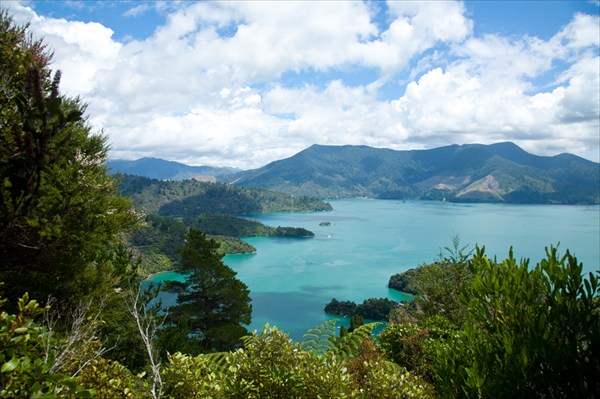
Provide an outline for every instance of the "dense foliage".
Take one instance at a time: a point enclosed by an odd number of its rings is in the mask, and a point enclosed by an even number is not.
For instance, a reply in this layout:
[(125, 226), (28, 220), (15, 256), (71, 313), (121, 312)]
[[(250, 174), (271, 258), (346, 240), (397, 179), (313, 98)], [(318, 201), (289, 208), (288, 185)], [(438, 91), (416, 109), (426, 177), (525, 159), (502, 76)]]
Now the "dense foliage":
[(330, 211), (332, 207), (328, 203), (302, 196), (297, 197), (276, 192), (247, 188), (241, 188), (226, 184), (202, 182), (194, 180), (172, 181), (164, 181), (135, 176), (122, 175), (120, 183), (122, 193), (132, 198), (138, 208), (143, 209), (148, 213), (155, 213), (165, 216), (169, 216), (190, 218), (203, 213), (216, 213), (232, 215), (250, 214), (279, 211)]
[(145, 374), (135, 375), (118, 362), (105, 359), (95, 351), (97, 341), (85, 340), (67, 361), (58, 366), (59, 349), (70, 341), (69, 337), (50, 335), (47, 326), (34, 321), (44, 310), (34, 301), (30, 301), (25, 297), (19, 301), (19, 314), (2, 314), (0, 321), (0, 392), (3, 398), (33, 397), (56, 398), (157, 398), (323, 398), (338, 397), (361, 398), (434, 398), (432, 386), (419, 377), (406, 372), (403, 368), (385, 360), (369, 339), (375, 325), (363, 325), (339, 340), (334, 338), (335, 322), (328, 322), (309, 331), (304, 342), (296, 343), (278, 329), (266, 326), (262, 334), (253, 333), (243, 339), (243, 347), (233, 351), (191, 356), (178, 352), (168, 356), (167, 363), (160, 368), (161, 381), (159, 395), (153, 395), (153, 384)]
[(600, 383), (597, 377), (600, 370), (600, 312), (598, 276), (590, 273), (587, 279), (582, 277), (582, 266), (568, 251), (561, 257), (555, 247), (547, 250), (546, 258), (531, 268), (526, 260), (516, 261), (511, 252), (508, 258), (500, 262), (488, 259), (481, 248), (469, 265), (474, 277), (462, 292), (461, 303), (465, 306), (469, 324), (457, 334), (453, 335), (444, 345), (437, 346), (434, 367), (438, 377), (441, 392), (454, 395), (493, 397), (589, 397), (600, 392)]
[(114, 271), (107, 253), (118, 238), (119, 233), (130, 228), (136, 217), (130, 210), (130, 201), (117, 195), (116, 185), (103, 166), (106, 159), (107, 146), (103, 136), (92, 133), (83, 116), (86, 107), (80, 100), (64, 97), (59, 92), (60, 72), (52, 76), (48, 67), (50, 55), (41, 42), (33, 41), (27, 33), (26, 27), (15, 27), (7, 13), (2, 12), (0, 19), (0, 259), (1, 265), (0, 280), (12, 282), (4, 288), (8, 297), (14, 299), (27, 291), (37, 298), (47, 298), (49, 294), (66, 301), (77, 300), (92, 293), (98, 286), (99, 282)]
[(208, 397), (215, 398), (282, 398), (330, 398), (337, 397), (360, 398), (432, 398), (432, 388), (419, 378), (411, 375), (398, 366), (384, 360), (370, 343), (369, 336), (374, 325), (368, 325), (339, 341), (331, 341), (331, 323), (314, 330), (303, 343), (294, 343), (281, 331), (267, 326), (261, 335), (255, 333), (244, 339), (244, 348), (220, 356), (204, 355), (193, 357), (177, 354), (170, 357), (165, 377), (168, 386), (166, 390), (168, 398)]
[(562, 257), (554, 246), (546, 250), (546, 257), (532, 268), (527, 260), (516, 261), (511, 252), (504, 261), (489, 260), (481, 248), (468, 262), (464, 257), (455, 263), (438, 263), (446, 268), (444, 274), (437, 268), (425, 267), (417, 276), (415, 306), (406, 308), (391, 318), (394, 323), (389, 325), (378, 338), (382, 351), (391, 359), (435, 383), (441, 397), (481, 397), (485, 398), (534, 397), (554, 398), (571, 397), (589, 398), (600, 392), (597, 376), (600, 371), (600, 311), (598, 273), (582, 276), (582, 265), (567, 251)]

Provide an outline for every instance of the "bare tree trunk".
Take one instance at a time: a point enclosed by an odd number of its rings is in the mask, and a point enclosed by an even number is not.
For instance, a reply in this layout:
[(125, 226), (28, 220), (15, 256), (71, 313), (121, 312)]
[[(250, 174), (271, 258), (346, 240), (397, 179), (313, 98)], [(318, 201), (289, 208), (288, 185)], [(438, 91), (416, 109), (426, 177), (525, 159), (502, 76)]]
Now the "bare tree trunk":
[[(111, 349), (104, 346), (96, 334), (100, 323), (100, 314), (105, 304), (101, 302), (96, 313), (90, 317), (90, 311), (93, 301), (81, 302), (70, 314), (69, 326), (65, 333), (65, 339), (53, 342), (52, 338), (56, 331), (58, 312), (50, 308), (55, 302), (55, 298), (49, 298), (47, 307), (44, 313), (44, 320), (48, 331), (44, 339), (45, 363), (52, 362), (50, 372), (66, 372), (73, 377), (78, 375), (89, 363), (98, 358)], [(52, 345), (58, 342), (57, 346)]]
[(129, 310), (134, 319), (145, 348), (150, 364), (152, 372), (152, 381), (151, 394), (154, 399), (159, 399), (162, 394), (163, 385), (160, 370), (160, 364), (156, 350), (153, 344), (153, 339), (157, 331), (163, 324), (166, 318), (166, 314), (159, 319), (158, 312), (160, 309), (160, 302), (152, 306), (148, 306), (149, 302), (157, 297), (158, 289), (148, 292), (142, 295), (139, 283), (138, 286), (129, 290), (130, 294), (129, 301)]

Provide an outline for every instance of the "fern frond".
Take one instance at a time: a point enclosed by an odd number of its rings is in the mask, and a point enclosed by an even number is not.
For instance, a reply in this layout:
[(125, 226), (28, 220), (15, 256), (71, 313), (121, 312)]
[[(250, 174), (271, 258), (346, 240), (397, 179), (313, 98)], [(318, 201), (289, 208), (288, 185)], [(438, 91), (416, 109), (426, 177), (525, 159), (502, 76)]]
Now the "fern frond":
[(202, 354), (206, 360), (210, 368), (215, 374), (224, 375), (227, 370), (228, 366), (228, 356), (229, 352), (218, 352), (214, 353)]
[(364, 324), (345, 336), (339, 340), (335, 351), (336, 355), (343, 359), (345, 359), (356, 356), (359, 354), (363, 342), (366, 338), (370, 338), (375, 328), (382, 324), (381, 322), (374, 322), (372, 323)]
[(278, 328), (274, 327), (271, 327), (268, 322), (264, 324), (262, 334), (260, 336), (256, 330), (255, 330), (250, 334), (241, 337), (240, 340), (244, 348), (248, 348), (255, 344), (260, 337), (265, 337), (270, 334)]
[(304, 340), (301, 344), (301, 348), (304, 350), (314, 352), (320, 354), (327, 352), (335, 347), (335, 341), (336, 333), (335, 328), (337, 321), (335, 318), (324, 322), (313, 328), (309, 329), (307, 333), (304, 336)]
[(241, 341), (244, 348), (248, 348), (249, 347), (257, 340), (258, 336), (256, 334), (252, 334), (250, 335), (246, 335), (241, 337), (240, 340)]

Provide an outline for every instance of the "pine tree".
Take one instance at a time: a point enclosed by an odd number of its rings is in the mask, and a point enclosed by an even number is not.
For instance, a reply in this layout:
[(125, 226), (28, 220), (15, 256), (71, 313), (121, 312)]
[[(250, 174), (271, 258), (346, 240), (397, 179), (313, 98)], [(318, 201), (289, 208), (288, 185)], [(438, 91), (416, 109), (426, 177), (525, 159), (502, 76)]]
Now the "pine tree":
[[(177, 305), (169, 309), (169, 322), (171, 329), (167, 327), (163, 333), (162, 344), (172, 351), (184, 349), (169, 347), (169, 340), (165, 335), (174, 334), (170, 337), (178, 336), (180, 344), (188, 345), (187, 350), (194, 352), (225, 350), (234, 347), (238, 342), (239, 338), (248, 332), (241, 324), (249, 324), (251, 320), (251, 306), (248, 287), (236, 277), (236, 272), (222, 263), (222, 255), (218, 253), (219, 244), (198, 230), (191, 229), (186, 236), (186, 244), (181, 251), (181, 272), (188, 274), (186, 282), (169, 282), (168, 289), (177, 294)], [(185, 337), (180, 333), (185, 330)]]

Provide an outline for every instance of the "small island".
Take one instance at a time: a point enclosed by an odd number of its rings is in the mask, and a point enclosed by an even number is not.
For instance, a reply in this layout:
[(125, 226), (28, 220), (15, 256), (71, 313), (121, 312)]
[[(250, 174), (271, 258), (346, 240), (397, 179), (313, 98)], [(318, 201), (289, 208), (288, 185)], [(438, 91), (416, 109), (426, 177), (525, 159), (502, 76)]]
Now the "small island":
[(331, 222), (327, 221), (322, 221), (324, 222), (320, 222), (319, 225), (320, 226), (331, 226)]
[(361, 316), (365, 319), (379, 321), (388, 321), (388, 316), (392, 310), (402, 305), (401, 303), (385, 298), (372, 298), (366, 299), (363, 303), (359, 305), (351, 301), (339, 301), (334, 297), (325, 307), (325, 312), (329, 314), (333, 314), (345, 317)]
[(274, 236), (281, 237), (305, 238), (311, 238), (315, 236), (313, 232), (303, 228), (291, 227), (282, 227), (280, 226), (274, 229)]

